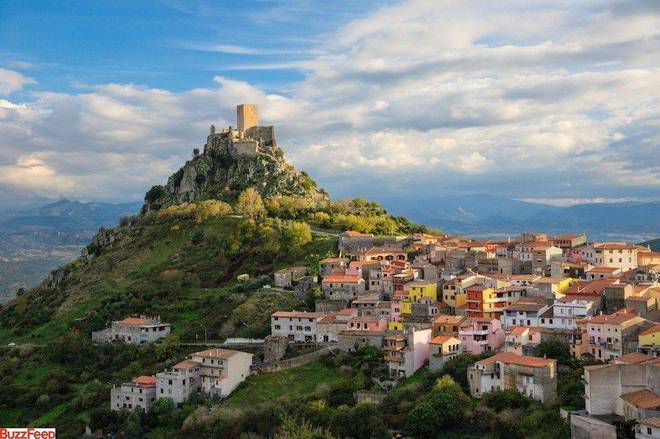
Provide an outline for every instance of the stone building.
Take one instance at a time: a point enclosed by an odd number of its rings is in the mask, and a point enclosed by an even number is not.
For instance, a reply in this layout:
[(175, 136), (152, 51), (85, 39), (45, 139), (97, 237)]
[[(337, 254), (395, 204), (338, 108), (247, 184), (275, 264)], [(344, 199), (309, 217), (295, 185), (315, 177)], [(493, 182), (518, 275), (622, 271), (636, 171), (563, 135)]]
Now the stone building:
[(92, 333), (92, 339), (95, 341), (110, 341), (121, 340), (128, 344), (140, 344), (154, 342), (165, 337), (170, 333), (171, 325), (160, 321), (160, 317), (149, 317), (141, 316), (139, 317), (129, 317), (119, 321), (113, 321), (110, 328)]
[(124, 383), (119, 386), (113, 386), (111, 390), (111, 409), (116, 411), (127, 410), (134, 410), (140, 408), (147, 412), (152, 406), (156, 398), (156, 376), (139, 376), (126, 383)]
[(469, 368), (467, 374), (471, 395), (476, 398), (480, 398), (483, 394), (495, 389), (515, 389), (527, 396), (545, 403), (552, 401), (556, 398), (557, 384), (557, 369), (556, 360), (518, 355), (511, 352), (503, 352), (486, 359), (477, 362)]
[(205, 153), (211, 150), (223, 152), (234, 158), (250, 157), (254, 157), (261, 151), (271, 150), (276, 147), (276, 142), (274, 128), (273, 126), (259, 126), (258, 115), (258, 107), (253, 104), (242, 104), (237, 106), (237, 119), (238, 129), (235, 129), (230, 126), (224, 129), (220, 132), (216, 132), (215, 126), (211, 125), (210, 130), (205, 147)]

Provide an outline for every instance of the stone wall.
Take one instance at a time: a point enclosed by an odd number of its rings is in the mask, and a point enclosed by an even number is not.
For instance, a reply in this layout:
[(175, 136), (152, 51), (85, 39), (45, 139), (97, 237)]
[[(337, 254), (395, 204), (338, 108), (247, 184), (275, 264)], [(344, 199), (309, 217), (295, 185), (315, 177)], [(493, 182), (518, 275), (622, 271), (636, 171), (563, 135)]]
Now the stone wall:
[(281, 360), (284, 356), (289, 342), (287, 337), (270, 335), (265, 338), (264, 343), (264, 361), (267, 363), (272, 363)]
[(299, 356), (283, 360), (271, 364), (256, 366), (255, 369), (260, 373), (271, 373), (289, 369), (301, 366), (317, 360), (336, 349), (335, 345), (334, 346), (325, 347), (313, 352)]

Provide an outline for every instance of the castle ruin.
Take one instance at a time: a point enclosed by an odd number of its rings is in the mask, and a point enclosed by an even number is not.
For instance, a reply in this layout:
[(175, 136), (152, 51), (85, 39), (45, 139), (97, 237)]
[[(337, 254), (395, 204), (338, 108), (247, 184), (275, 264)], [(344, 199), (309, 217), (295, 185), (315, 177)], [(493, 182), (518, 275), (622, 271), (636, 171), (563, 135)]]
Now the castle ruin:
[(209, 134), (205, 148), (205, 152), (209, 149), (225, 150), (229, 156), (234, 158), (249, 157), (254, 157), (260, 152), (274, 149), (276, 145), (275, 135), (273, 126), (259, 126), (258, 119), (258, 106), (254, 104), (242, 104), (237, 106), (237, 123), (238, 129), (234, 129), (231, 125), (220, 132), (216, 132), (215, 126), (211, 125)]

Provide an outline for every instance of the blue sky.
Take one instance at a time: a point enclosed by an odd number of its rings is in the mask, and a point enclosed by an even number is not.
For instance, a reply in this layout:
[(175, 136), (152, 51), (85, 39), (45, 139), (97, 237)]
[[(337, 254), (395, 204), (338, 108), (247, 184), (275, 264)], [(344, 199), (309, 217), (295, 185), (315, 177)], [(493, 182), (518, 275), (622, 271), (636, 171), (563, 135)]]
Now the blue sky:
[(234, 125), (234, 106), (242, 101), (259, 103), (264, 124), (276, 124), (280, 143), (294, 165), (311, 173), (333, 196), (408, 197), (427, 199), (437, 196), (482, 193), (565, 204), (580, 200), (660, 199), (660, 3), (653, 0), (497, 2), (447, 0), (441, 1), (185, 1), (0, 1), (0, 201), (6, 203), (60, 198), (115, 201), (139, 199), (151, 185), (164, 182), (203, 142), (209, 124)]

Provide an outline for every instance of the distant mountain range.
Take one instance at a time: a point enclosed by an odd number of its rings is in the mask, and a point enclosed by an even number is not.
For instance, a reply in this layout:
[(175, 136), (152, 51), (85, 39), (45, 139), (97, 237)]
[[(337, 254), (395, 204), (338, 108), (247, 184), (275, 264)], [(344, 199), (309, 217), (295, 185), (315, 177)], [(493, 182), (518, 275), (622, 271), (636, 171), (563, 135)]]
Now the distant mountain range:
[(84, 203), (64, 199), (44, 206), (3, 212), (0, 218), (0, 303), (12, 298), (18, 289), (31, 287), (45, 278), (49, 271), (76, 258), (83, 246), (87, 245), (94, 234), (100, 227), (111, 227), (117, 224), (120, 217), (137, 213), (143, 202), (123, 203), (119, 204), (107, 203)]
[(411, 220), (440, 228), (449, 233), (483, 236), (514, 235), (526, 230), (540, 231), (553, 234), (575, 232), (585, 232), (590, 239), (603, 240), (622, 240), (637, 242), (660, 237), (660, 202), (648, 202), (596, 203), (575, 205), (568, 207), (557, 207), (552, 205), (515, 200), (489, 195), (469, 195), (467, 196), (451, 196), (420, 200), (401, 198), (385, 198), (379, 200), (391, 213), (408, 216)]

